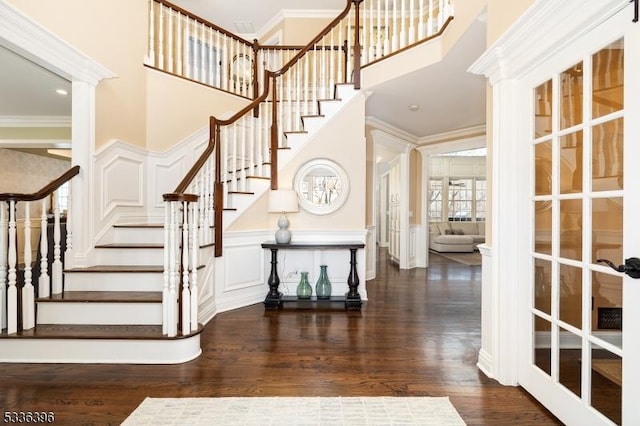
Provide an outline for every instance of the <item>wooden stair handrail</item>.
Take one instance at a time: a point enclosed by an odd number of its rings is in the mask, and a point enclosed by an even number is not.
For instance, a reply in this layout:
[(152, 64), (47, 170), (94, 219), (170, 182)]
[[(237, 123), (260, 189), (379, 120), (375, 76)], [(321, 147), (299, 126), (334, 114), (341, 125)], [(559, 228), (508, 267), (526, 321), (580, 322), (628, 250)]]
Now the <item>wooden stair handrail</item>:
[(80, 166), (76, 165), (68, 170), (60, 176), (46, 185), (35, 193), (28, 194), (18, 193), (0, 193), (0, 201), (34, 201), (42, 199), (50, 195), (61, 186), (80, 173)]

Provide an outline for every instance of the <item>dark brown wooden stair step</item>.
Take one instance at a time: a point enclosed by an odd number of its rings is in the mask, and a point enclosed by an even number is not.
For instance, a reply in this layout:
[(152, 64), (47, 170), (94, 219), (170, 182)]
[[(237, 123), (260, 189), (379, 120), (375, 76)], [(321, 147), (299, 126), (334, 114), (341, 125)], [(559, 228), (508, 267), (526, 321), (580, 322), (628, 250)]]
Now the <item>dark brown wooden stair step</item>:
[(0, 334), (0, 338), (70, 339), (121, 339), (144, 340), (175, 340), (180, 339), (198, 334), (202, 332), (204, 328), (200, 323), (197, 328), (199, 329), (185, 336), (180, 334), (174, 337), (169, 337), (162, 335), (162, 325), (81, 325), (53, 324), (51, 325), (39, 325), (32, 329), (24, 331), (19, 335), (7, 335), (6, 330)]
[(49, 297), (36, 299), (39, 302), (59, 302), (86, 303), (90, 302), (111, 303), (157, 303), (162, 301), (162, 292), (132, 291), (66, 291), (61, 294), (53, 295)]
[(244, 191), (228, 191), (228, 194), (237, 194), (248, 195), (252, 195), (256, 194), (254, 192)]
[(303, 121), (306, 118), (320, 118), (325, 116), (321, 114), (311, 114), (309, 115), (304, 115), (300, 117)]

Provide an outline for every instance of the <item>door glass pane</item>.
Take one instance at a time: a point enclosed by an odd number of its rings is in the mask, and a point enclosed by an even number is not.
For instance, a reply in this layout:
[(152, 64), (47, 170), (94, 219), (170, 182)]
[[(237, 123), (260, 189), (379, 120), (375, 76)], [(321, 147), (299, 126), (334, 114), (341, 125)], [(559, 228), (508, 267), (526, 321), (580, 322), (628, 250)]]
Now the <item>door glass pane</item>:
[(535, 274), (534, 278), (535, 286), (534, 308), (550, 315), (551, 313), (551, 262), (540, 259), (535, 259)]
[(569, 259), (582, 260), (582, 199), (572, 199), (570, 200), (560, 200), (560, 256)]
[(576, 125), (582, 123), (583, 99), (583, 64), (581, 62), (566, 70), (560, 74), (560, 112), (560, 128), (565, 129)]
[(581, 329), (582, 319), (582, 269), (576, 267), (560, 264), (560, 302), (559, 315), (561, 320), (577, 328)]
[(622, 327), (622, 304), (623, 300), (622, 283), (622, 278), (614, 275), (597, 272), (592, 272), (592, 301), (593, 307), (591, 316), (593, 335), (613, 345), (622, 349), (622, 341), (621, 337)]
[(622, 189), (623, 181), (623, 119), (619, 118), (593, 127), (592, 162), (592, 190), (596, 191), (617, 190)]
[(548, 81), (539, 86), (535, 90), (535, 98), (536, 102), (535, 109), (535, 139), (551, 133), (552, 129), (552, 111), (553, 107), (552, 100), (552, 80), (548, 80)]
[(535, 145), (535, 195), (551, 195), (552, 189), (552, 146), (551, 141), (540, 143)]
[(582, 192), (583, 158), (583, 132), (580, 131), (560, 137), (560, 193), (577, 193)]
[(605, 198), (601, 199), (592, 199), (592, 262), (595, 263), (599, 259), (607, 259), (618, 265), (623, 263), (622, 251), (623, 235), (623, 203), (622, 198)]
[(591, 392), (591, 405), (611, 420), (617, 424), (621, 424), (622, 406), (622, 358), (602, 348), (595, 344), (591, 344), (591, 355), (592, 359), (591, 366), (592, 375)]
[(581, 394), (581, 338), (578, 336), (564, 329), (560, 328), (560, 339), (561, 341), (559, 353), (559, 382), (565, 387), (579, 397)]
[(534, 316), (535, 329), (534, 344), (534, 364), (548, 375), (551, 376), (551, 323), (535, 315)]
[(622, 110), (624, 106), (623, 97), (624, 69), (624, 61), (623, 40), (620, 39), (593, 55), (593, 64), (592, 62), (593, 76), (592, 113), (594, 118), (600, 117), (610, 113)]
[(535, 201), (535, 252), (551, 255), (552, 253), (552, 208), (551, 201)]

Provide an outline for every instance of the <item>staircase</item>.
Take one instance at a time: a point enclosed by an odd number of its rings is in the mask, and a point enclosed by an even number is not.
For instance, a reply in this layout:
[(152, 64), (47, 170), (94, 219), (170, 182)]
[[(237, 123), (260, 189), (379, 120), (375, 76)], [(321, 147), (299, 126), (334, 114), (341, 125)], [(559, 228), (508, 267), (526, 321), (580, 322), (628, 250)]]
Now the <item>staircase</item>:
[[(165, 195), (165, 222), (117, 224), (92, 252), (93, 265), (86, 267), (71, 266), (52, 282), (51, 290), (29, 290), (40, 278), (25, 278), (24, 284), (15, 281), (17, 247), (11, 243), (15, 237), (15, 216), (4, 217), (4, 212), (15, 208), (10, 194), (0, 194), (0, 236), (9, 235), (6, 241), (0, 240), (0, 250), (8, 250), (0, 256), (0, 282), (8, 282), (8, 289), (0, 294), (5, 311), (1, 309), (0, 362), (95, 363), (181, 363), (195, 358), (200, 354), (199, 289), (215, 278), (215, 266), (222, 255), (224, 230), (240, 217), (269, 189), (277, 189), (279, 172), (357, 95), (359, 70), (359, 1), (348, 1), (345, 10), (308, 45), (280, 53), (283, 66), (279, 71), (255, 70), (250, 85), (233, 85), (219, 76), (207, 78), (242, 96), (252, 93), (256, 96), (252, 103), (229, 119), (211, 118), (209, 146), (173, 192)], [(150, 0), (150, 53), (145, 61), (148, 66), (173, 68), (178, 59), (165, 55), (153, 32), (159, 22), (185, 11), (173, 11), (169, 2)], [(363, 50), (362, 58), (374, 61), (392, 53), (389, 49), (404, 49), (407, 42), (385, 42), (371, 37), (374, 19), (362, 24), (369, 28), (369, 46)], [(435, 21), (432, 17), (424, 24), (421, 16), (419, 35), (434, 36)], [(235, 40), (226, 48), (233, 53), (247, 52), (246, 42)], [(344, 36), (347, 48), (354, 45), (352, 58), (335, 47)], [(256, 63), (266, 63), (270, 50), (266, 48), (256, 54)], [(439, 0), (439, 24), (445, 25), (445, 1)], [(58, 234), (54, 248), (59, 264), (60, 250)], [(24, 247), (24, 263), (28, 265), (30, 247)], [(30, 307), (29, 292), (40, 295), (32, 298), (36, 308)], [(375, 2), (365, 2), (371, 17)], [(31, 195), (16, 201), (41, 200)], [(345, 29), (355, 27), (355, 40)], [(214, 40), (213, 33), (206, 36), (202, 28), (204, 39)], [(199, 81), (201, 76), (192, 74), (185, 76)], [(69, 236), (66, 241), (71, 250), (73, 237)], [(259, 87), (264, 91), (258, 96), (254, 91)], [(56, 267), (48, 266), (53, 277)], [(22, 300), (15, 294), (27, 294)], [(15, 306), (25, 306), (24, 312)]]

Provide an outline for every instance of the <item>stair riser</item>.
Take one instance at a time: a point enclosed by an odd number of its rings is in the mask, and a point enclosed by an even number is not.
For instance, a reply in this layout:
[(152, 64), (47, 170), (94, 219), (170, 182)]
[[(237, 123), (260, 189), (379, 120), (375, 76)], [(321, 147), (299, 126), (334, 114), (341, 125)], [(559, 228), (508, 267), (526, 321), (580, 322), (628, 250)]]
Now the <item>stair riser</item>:
[(331, 101), (327, 101), (325, 102), (320, 102), (320, 113), (326, 117), (328, 118), (331, 117), (337, 113), (342, 107), (343, 106), (341, 102)]
[(152, 273), (106, 273), (92, 272), (90, 273), (84, 272), (65, 273), (65, 291), (162, 291), (163, 285), (163, 274), (158, 272)]
[(72, 324), (95, 325), (125, 325), (129, 324), (142, 325), (162, 325), (162, 303), (99, 303), (89, 302), (85, 303), (73, 302), (39, 302), (37, 308), (37, 324)]
[(0, 362), (23, 363), (100, 363), (129, 364), (176, 364), (186, 362), (196, 358), (201, 354), (200, 343), (200, 334), (188, 338), (172, 340), (144, 340), (82, 339), (6, 339), (2, 341), (3, 349), (0, 355)]
[(135, 249), (131, 248), (96, 248), (96, 259), (95, 264), (106, 265), (164, 265), (163, 248), (144, 249), (140, 248)]
[(304, 129), (311, 134), (314, 133), (320, 129), (323, 125), (325, 123), (326, 117), (318, 117), (312, 116), (314, 117), (307, 117), (303, 118), (304, 125)]
[(124, 243), (137, 243), (143, 241), (147, 243), (163, 243), (164, 239), (164, 228), (115, 228), (114, 237), (113, 242)]

